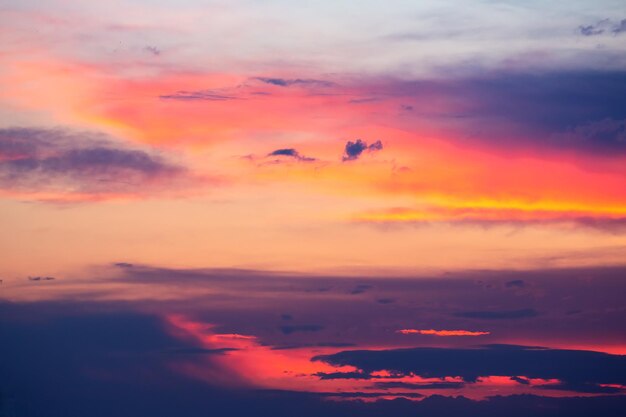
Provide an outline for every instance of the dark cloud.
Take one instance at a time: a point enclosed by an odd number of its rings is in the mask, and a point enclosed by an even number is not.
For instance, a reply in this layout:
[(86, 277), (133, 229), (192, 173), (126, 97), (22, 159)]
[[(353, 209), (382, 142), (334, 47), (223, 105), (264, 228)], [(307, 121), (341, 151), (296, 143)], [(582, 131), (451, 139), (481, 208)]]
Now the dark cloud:
[(55, 280), (55, 277), (47, 276), (30, 276), (29, 275), (28, 280), (33, 281), (48, 281)]
[(352, 347), (356, 345), (354, 343), (334, 342), (318, 342), (320, 343), (302, 344), (289, 344), (273, 346), (270, 348), (273, 350), (283, 350), (298, 349), (306, 347), (333, 347), (337, 348), (348, 347)]
[(605, 30), (594, 25), (582, 25), (578, 28), (581, 35), (586, 36), (593, 36), (598, 35), (604, 33)]
[(422, 383), (413, 383), (397, 381), (392, 381), (388, 382), (382, 381), (384, 382), (376, 382), (373, 384), (373, 388), (380, 389), (396, 389), (400, 388), (407, 389), (419, 389), (423, 390), (434, 389), (460, 389), (464, 387), (466, 383), (460, 382), (444, 382)]
[(617, 35), (621, 33), (626, 32), (626, 19), (616, 22), (611, 19), (603, 19), (592, 25), (583, 25), (579, 26), (578, 30), (581, 35), (589, 37), (590, 36), (595, 36), (605, 34), (609, 34)]
[(369, 284), (357, 284), (350, 292), (350, 294), (355, 295), (364, 293), (368, 290), (372, 288), (373, 288), (373, 286)]
[(124, 262), (119, 262), (112, 264), (116, 267), (121, 268), (130, 268), (134, 267), (134, 265), (130, 263)]
[(505, 283), (505, 287), (508, 288), (521, 288), (525, 287), (526, 283), (522, 280), (518, 279), (519, 280), (514, 280), (508, 281)]
[(421, 398), (425, 396), (422, 394), (410, 392), (400, 392), (396, 393), (392, 392), (321, 392), (319, 393), (314, 393), (314, 395), (322, 397), (345, 398), (370, 398), (383, 397), (396, 396), (408, 398)]
[(267, 155), (268, 157), (277, 156), (284, 156), (289, 157), (295, 159), (299, 161), (308, 162), (316, 161), (316, 158), (308, 157), (301, 155), (296, 149), (292, 148), (284, 148), (278, 149), (273, 151)]
[(567, 391), (579, 393), (594, 394), (612, 394), (621, 393), (625, 390), (618, 387), (597, 385), (598, 384), (578, 383), (558, 383), (556, 384), (551, 384), (541, 385), (536, 387), (537, 389), (546, 390), (552, 390)]
[(622, 19), (621, 21), (613, 26), (612, 31), (615, 34), (620, 34), (626, 32), (626, 19)]
[(286, 79), (282, 78), (260, 77), (256, 77), (255, 79), (264, 83), (282, 87), (299, 86), (322, 87), (330, 87), (335, 85), (334, 83), (327, 81), (323, 80), (309, 79)]
[(186, 91), (182, 90), (171, 94), (160, 95), (159, 98), (165, 100), (195, 101), (219, 101), (238, 100), (239, 98), (235, 96), (231, 95), (227, 95), (222, 93), (210, 90)]
[(523, 385), (530, 385), (530, 381), (526, 378), (521, 377), (517, 376), (513, 376), (509, 378), (511, 379), (511, 380)]
[(349, 161), (358, 159), (364, 151), (379, 151), (383, 149), (383, 143), (379, 140), (369, 145), (361, 139), (357, 139), (356, 141), (348, 141), (345, 146), (344, 153), (342, 160), (345, 161)]
[[(410, 101), (414, 109), (411, 116), (396, 122), (412, 128), (420, 128), (426, 124), (455, 134), (456, 140), (467, 141), (486, 141), (492, 145), (512, 149), (530, 144), (560, 150), (575, 150), (611, 154), (617, 152), (626, 152), (626, 144), (619, 134), (610, 133), (611, 126), (605, 120), (612, 121), (619, 133), (618, 124), (626, 119), (626, 71), (610, 71), (590, 70), (586, 71), (519, 72), (497, 71), (470, 77), (442, 80), (382, 81), (377, 85), (362, 87), (400, 103)], [(597, 139), (595, 129), (606, 129)], [(440, 110), (431, 106), (432, 101), (440, 103)]]
[(509, 345), (491, 345), (478, 348), (419, 348), (379, 350), (363, 350), (345, 351), (329, 355), (316, 356), (311, 360), (324, 362), (336, 366), (353, 366), (366, 375), (379, 371), (386, 371), (406, 376), (415, 375), (430, 378), (461, 377), (467, 382), (476, 382), (480, 377), (495, 376), (514, 376), (523, 375), (528, 378), (557, 379), (567, 384), (582, 385), (617, 384), (626, 384), (626, 356), (579, 350), (565, 350)]
[(379, 304), (390, 304), (395, 302), (396, 300), (392, 298), (380, 298), (376, 300)]
[(315, 373), (314, 376), (318, 376), (322, 380), (348, 379), (355, 379), (359, 380), (364, 379), (373, 379), (372, 375), (362, 372), (333, 372), (329, 373), (321, 372)]
[(454, 314), (457, 317), (476, 319), (495, 320), (518, 319), (535, 317), (539, 314), (533, 309), (526, 308), (528, 309), (513, 310), (493, 311), (474, 311), (458, 312)]
[(161, 50), (159, 49), (155, 46), (147, 46), (143, 49), (147, 52), (155, 56), (157, 56), (161, 55)]
[(6, 189), (25, 191), (48, 191), (57, 189), (64, 192), (97, 193), (128, 192), (142, 188), (159, 180), (170, 180), (185, 176), (185, 169), (167, 161), (156, 153), (145, 150), (127, 147), (102, 134), (86, 132), (77, 132), (65, 129), (6, 128), (0, 130), (0, 186)]
[(283, 334), (288, 335), (299, 332), (317, 332), (321, 331), (324, 327), (320, 325), (310, 324), (305, 324), (301, 325), (290, 325), (280, 326), (280, 329)]
[[(609, 396), (554, 398), (532, 395), (496, 396), (474, 401), (461, 396), (428, 396), (419, 401), (403, 399), (385, 400), (389, 396), (421, 398), (422, 394), (388, 391), (335, 393), (331, 392), (303, 392), (241, 388), (237, 390), (220, 388), (173, 371), (173, 365), (182, 360), (189, 364), (210, 362), (214, 355), (193, 354), (169, 355), (161, 352), (194, 350), (194, 346), (169, 335), (157, 317), (127, 310), (128, 305), (111, 304), (39, 303), (14, 303), (0, 302), (0, 371), (0, 394), (4, 400), (1, 411), (8, 415), (59, 417), (165, 417), (169, 416), (198, 417), (209, 415), (236, 417), (255, 415), (278, 417), (346, 417), (414, 416), (427, 417), (455, 416), (508, 417), (587, 417), (591, 416), (622, 417), (626, 404), (626, 396), (614, 395)], [(357, 401), (327, 401), (332, 397), (349, 399)], [(370, 402), (357, 400), (371, 397)]]
[(358, 104), (374, 102), (380, 101), (381, 99), (377, 97), (366, 97), (362, 98), (358, 98), (349, 100), (349, 103), (354, 104)]
[[(488, 327), (499, 340), (559, 341), (560, 345), (617, 346), (623, 344), (623, 267), (524, 271), (471, 271), (414, 279), (388, 277), (348, 279), (323, 276), (296, 276), (238, 269), (169, 269), (138, 265), (132, 268), (119, 268), (109, 263), (110, 278), (99, 269), (97, 280), (90, 280), (79, 298), (90, 301), (30, 302), (0, 302), (0, 391), (9, 395), (18, 409), (13, 415), (116, 417), (200, 417), (209, 414), (239, 417), (254, 414), (278, 417), (401, 416), (564, 417), (622, 417), (626, 398), (608, 387), (622, 382), (607, 382), (625, 375), (622, 356), (574, 350), (503, 346), (465, 347), (467, 341), (450, 340), (447, 348), (435, 347), (441, 341), (420, 341), (434, 351), (407, 349), (365, 350), (365, 360), (350, 355), (336, 360), (365, 361), (372, 367), (393, 364), (399, 370), (388, 375), (400, 377), (416, 368), (436, 379), (439, 373), (466, 376), (465, 386), (473, 393), (481, 390), (470, 380), (497, 371), (521, 380), (538, 375), (558, 375), (560, 380), (549, 388), (536, 388), (537, 395), (496, 396), (477, 401), (463, 397), (451, 386), (428, 386), (448, 382), (435, 380), (421, 386), (374, 385), (403, 382), (376, 377), (359, 367), (352, 375), (371, 387), (345, 394), (265, 390), (236, 384), (238, 377), (219, 365), (231, 358), (230, 348), (209, 349), (193, 338), (180, 337), (162, 317), (181, 314), (198, 322), (217, 325), (219, 332), (254, 336), (262, 348), (325, 347), (324, 352), (347, 351), (341, 344), (353, 343), (358, 346), (402, 346), (407, 341), (393, 332), (401, 326), (430, 324), (435, 328), (460, 328), (465, 319), (452, 316), (453, 311), (507, 311), (532, 305), (543, 313), (540, 320), (493, 320)], [(325, 327), (318, 332), (302, 332), (286, 335), (276, 328), (283, 312), (293, 315), (297, 323), (323, 323)], [(403, 396), (402, 389), (425, 395), (429, 389), (441, 389), (455, 396), (432, 395), (417, 401), (384, 398)], [(376, 297), (357, 297), (348, 294), (358, 282), (375, 287)], [(519, 279), (531, 283), (533, 291), (505, 291), (505, 283)], [(178, 367), (206, 370), (207, 379), (188, 376)], [(378, 296), (404, 300), (392, 306), (375, 304)], [(577, 308), (586, 313), (570, 317), (562, 313)], [(220, 377), (233, 381), (237, 389), (221, 384)], [(532, 390), (530, 386), (514, 384), (507, 389)], [(308, 288), (332, 288), (326, 292), (304, 292)], [(563, 388), (578, 397), (549, 398), (563, 395)], [(60, 284), (84, 285), (66, 278)], [(334, 396), (352, 401), (329, 401)], [(577, 396), (583, 392), (597, 397)], [(154, 295), (167, 294), (164, 300)]]

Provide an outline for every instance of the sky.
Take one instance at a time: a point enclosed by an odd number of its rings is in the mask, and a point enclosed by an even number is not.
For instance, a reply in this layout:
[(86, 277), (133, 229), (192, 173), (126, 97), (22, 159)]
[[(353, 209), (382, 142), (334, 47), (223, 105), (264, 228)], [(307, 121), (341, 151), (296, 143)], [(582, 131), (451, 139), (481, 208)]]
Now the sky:
[(326, 415), (544, 415), (619, 416), (626, 403), (625, 273), (626, 269), (626, 7), (623, 1), (393, 1), (283, 1), (120, 0), (105, 2), (62, 0), (5, 0), (0, 2), (0, 349), (0, 415), (201, 416), (211, 406), (218, 415)]

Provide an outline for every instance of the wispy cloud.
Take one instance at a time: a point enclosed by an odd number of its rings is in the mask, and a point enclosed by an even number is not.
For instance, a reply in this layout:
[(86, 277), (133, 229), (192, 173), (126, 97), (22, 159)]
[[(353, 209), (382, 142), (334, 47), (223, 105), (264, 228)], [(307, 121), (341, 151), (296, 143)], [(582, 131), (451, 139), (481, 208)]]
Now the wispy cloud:
[(457, 330), (442, 330), (428, 329), (424, 330), (416, 329), (401, 329), (396, 332), (407, 335), (414, 334), (429, 335), (445, 337), (468, 336), (479, 336), (488, 335), (491, 333), (487, 331), (479, 331)]
[(30, 194), (35, 198), (39, 195), (56, 195), (97, 196), (101, 197), (140, 194), (147, 190), (155, 192), (163, 186), (177, 182), (191, 181), (191, 177), (186, 168), (170, 161), (155, 151), (137, 146), (131, 147), (100, 133), (75, 131), (70, 129), (20, 128), (0, 128), (0, 187), (6, 191)]

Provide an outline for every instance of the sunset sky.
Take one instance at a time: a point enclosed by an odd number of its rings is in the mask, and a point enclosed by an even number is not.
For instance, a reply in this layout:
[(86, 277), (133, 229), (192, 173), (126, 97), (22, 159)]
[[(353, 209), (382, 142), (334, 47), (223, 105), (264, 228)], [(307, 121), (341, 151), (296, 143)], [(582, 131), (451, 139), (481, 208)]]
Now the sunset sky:
[(551, 410), (585, 416), (619, 417), (626, 406), (626, 108), (626, 5), (623, 0), (493, 1), (448, 1), (120, 0), (102, 2), (63, 0), (0, 0), (0, 415), (67, 416), (201, 416), (213, 400), (215, 415), (475, 415), (548, 416)]

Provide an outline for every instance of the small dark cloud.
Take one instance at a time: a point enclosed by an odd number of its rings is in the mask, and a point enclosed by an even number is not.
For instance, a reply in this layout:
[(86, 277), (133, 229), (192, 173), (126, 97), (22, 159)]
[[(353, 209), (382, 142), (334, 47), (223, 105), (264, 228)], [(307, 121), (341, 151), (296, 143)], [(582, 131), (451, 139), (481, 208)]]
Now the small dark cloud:
[(373, 377), (369, 373), (359, 372), (335, 372), (327, 373), (323, 372), (319, 372), (314, 374), (314, 376), (318, 376), (322, 380), (350, 379), (357, 379), (361, 380), (366, 379), (370, 379)]
[(113, 264), (115, 265), (113, 266), (120, 268), (130, 268), (134, 267), (134, 265), (130, 263), (122, 262), (118, 262)]
[(414, 109), (414, 107), (410, 105), (408, 105), (402, 104), (401, 106), (401, 110), (406, 111), (413, 111)]
[(580, 25), (578, 29), (580, 33), (584, 36), (593, 36), (598, 35), (604, 33), (604, 29), (598, 28), (597, 26), (593, 25)]
[(299, 161), (306, 162), (311, 162), (316, 161), (316, 158), (308, 157), (301, 155), (296, 149), (292, 148), (282, 148), (273, 151), (267, 155), (268, 157), (283, 156), (289, 157)]
[(361, 98), (353, 99), (349, 100), (349, 103), (352, 104), (361, 104), (366, 103), (379, 101), (380, 99), (376, 97), (364, 97), (366, 98)]
[(50, 281), (55, 280), (55, 277), (47, 276), (30, 276), (29, 275), (28, 280), (33, 281)]
[(160, 95), (159, 98), (166, 100), (196, 101), (221, 101), (236, 100), (240, 98), (230, 95), (226, 95), (212, 90), (208, 90), (188, 91), (182, 90), (171, 94)]
[(330, 87), (335, 85), (334, 83), (327, 81), (323, 80), (311, 79), (286, 79), (282, 78), (262, 77), (256, 77), (255, 79), (264, 83), (282, 87), (299, 86), (324, 87)]
[(357, 284), (350, 292), (350, 294), (354, 295), (361, 294), (372, 288), (373, 288), (373, 286), (368, 284)]
[(361, 139), (357, 139), (356, 141), (348, 141), (345, 146), (344, 152), (344, 156), (341, 158), (344, 162), (358, 159), (365, 150), (371, 152), (375, 151), (379, 151), (383, 149), (383, 143), (379, 140), (369, 145)]
[(496, 320), (505, 319), (516, 319), (536, 317), (539, 314), (533, 309), (520, 309), (518, 310), (490, 311), (476, 311), (458, 312), (454, 314), (457, 317), (476, 319)]
[(150, 46), (150, 45), (144, 48), (145, 51), (155, 56), (157, 56), (161, 55), (161, 50), (154, 46)]
[(517, 376), (513, 376), (509, 379), (523, 385), (530, 385), (530, 381), (526, 378), (521, 377)]
[(603, 19), (592, 25), (583, 25), (579, 26), (578, 30), (581, 35), (589, 37), (590, 36), (595, 36), (605, 34), (609, 34), (618, 35), (626, 31), (626, 19), (616, 22), (611, 19)]
[(516, 280), (512, 280), (505, 283), (505, 287), (508, 288), (522, 288), (526, 285), (524, 281), (520, 279)]
[(320, 325), (308, 324), (302, 325), (290, 325), (280, 326), (280, 329), (283, 334), (288, 335), (299, 332), (316, 332), (321, 331), (324, 327)]

